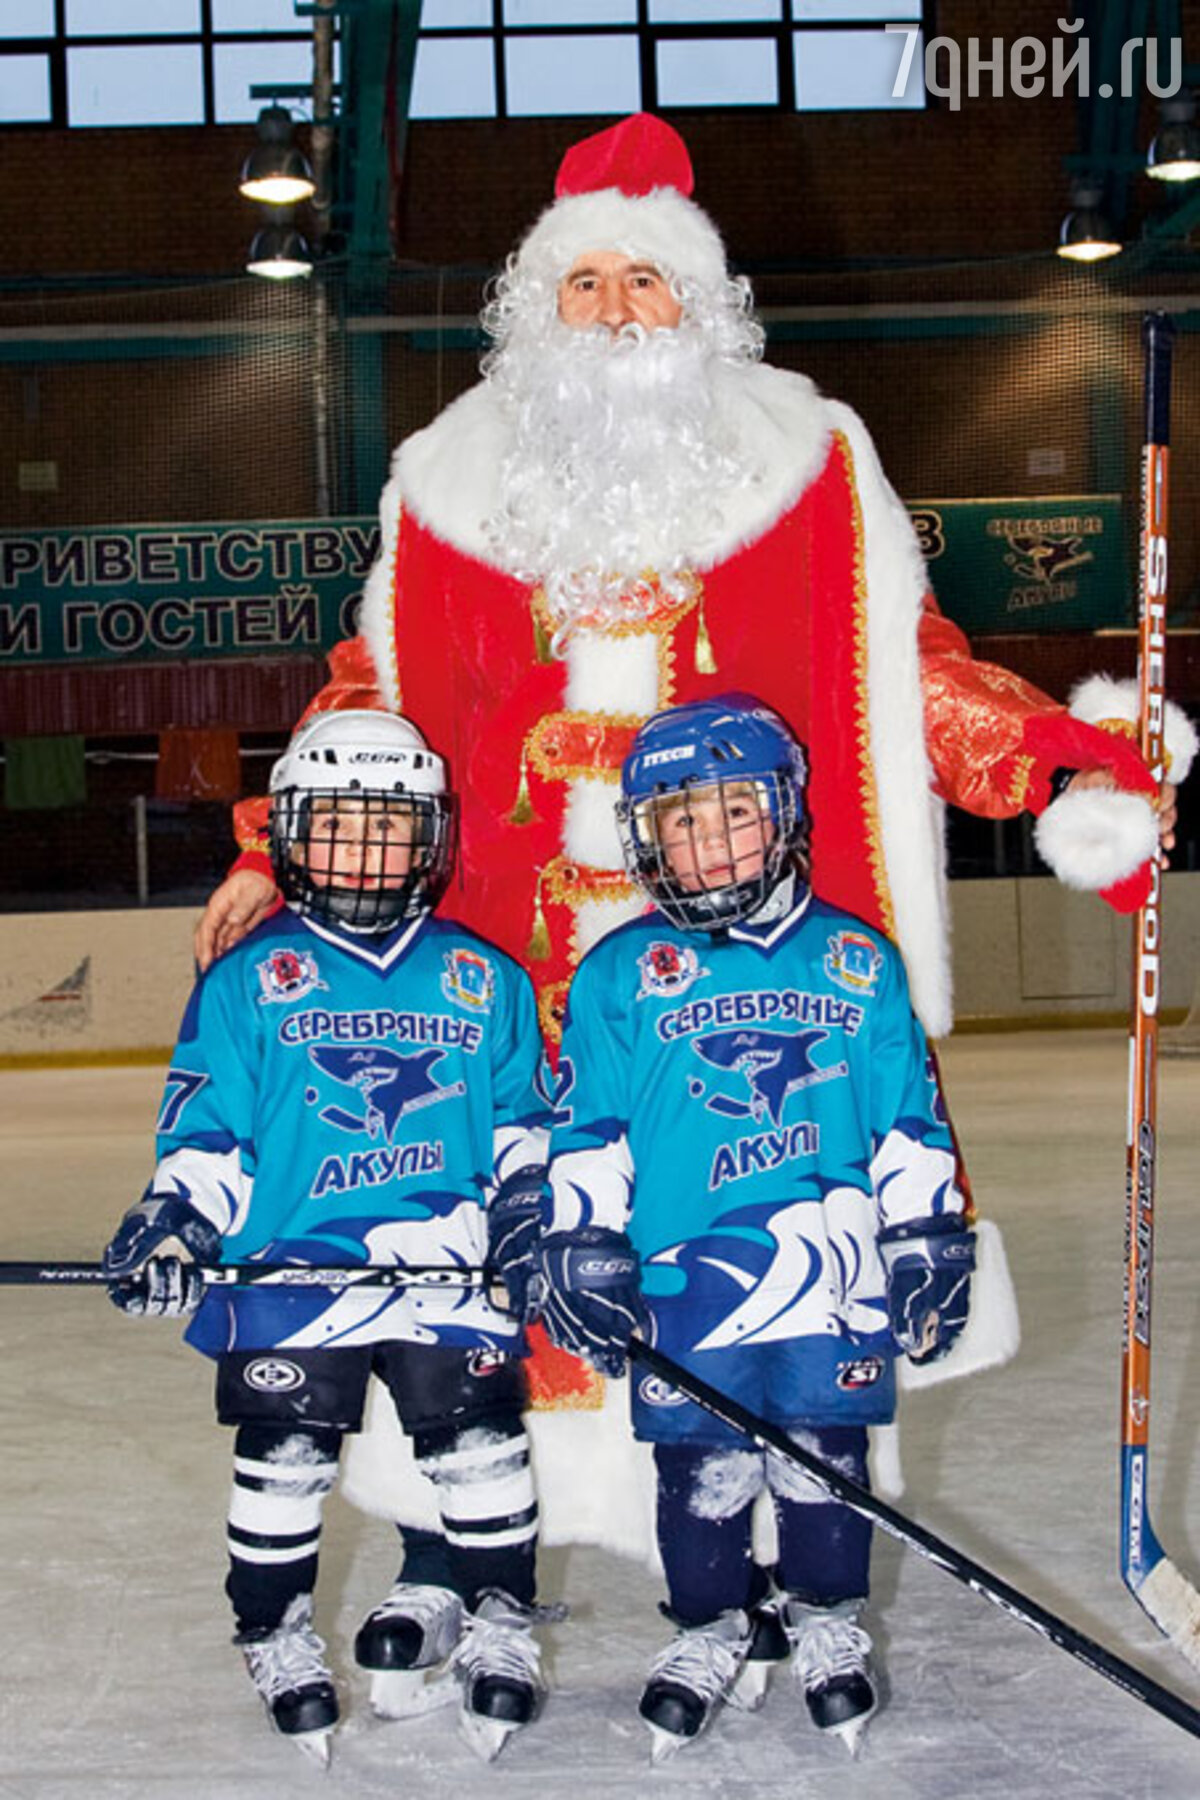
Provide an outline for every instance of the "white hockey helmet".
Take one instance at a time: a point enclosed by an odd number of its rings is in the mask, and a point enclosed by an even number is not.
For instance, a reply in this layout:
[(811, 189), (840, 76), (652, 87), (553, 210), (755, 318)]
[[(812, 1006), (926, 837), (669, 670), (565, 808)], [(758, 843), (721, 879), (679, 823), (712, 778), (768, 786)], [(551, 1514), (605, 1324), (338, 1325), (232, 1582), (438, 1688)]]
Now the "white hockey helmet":
[[(445, 761), (429, 747), (419, 729), (403, 716), (363, 709), (321, 713), (302, 726), (271, 770), (271, 855), (283, 898), (300, 913), (364, 932), (385, 931), (398, 921), (431, 910), (451, 876), (455, 845), (455, 800), (447, 785)], [(399, 811), (412, 820), (411, 853), (405, 873), (390, 878), (383, 853), (386, 836)], [(322, 880), (312, 874), (313, 821), (323, 814), (335, 819), (323, 853), (330, 870)]]

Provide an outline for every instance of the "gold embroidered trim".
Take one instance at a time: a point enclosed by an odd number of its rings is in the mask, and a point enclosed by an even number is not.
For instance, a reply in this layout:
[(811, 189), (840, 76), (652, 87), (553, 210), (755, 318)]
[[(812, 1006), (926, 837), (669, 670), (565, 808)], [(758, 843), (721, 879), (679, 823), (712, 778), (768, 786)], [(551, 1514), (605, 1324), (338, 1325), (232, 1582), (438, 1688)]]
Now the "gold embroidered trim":
[(1015, 810), (1025, 810), (1035, 768), (1038, 760), (1030, 755), (1017, 755), (1012, 760), (1012, 765), (1005, 790), (1005, 799)]
[(590, 901), (608, 901), (634, 899), (637, 891), (623, 870), (610, 870), (591, 867), (560, 856), (547, 863), (541, 872), (540, 883), (544, 899), (553, 904), (577, 908)]
[(1114, 735), (1126, 737), (1135, 742), (1139, 735), (1139, 728), (1136, 721), (1129, 719), (1117, 717), (1111, 717), (1093, 721), (1096, 728)]
[(403, 695), (399, 664), (399, 632), (397, 576), (400, 542), (403, 518), (403, 503), (397, 502), (397, 525), (389, 579), (389, 590), (391, 597), (391, 627), (388, 648), (393, 685), (398, 707), (403, 705)]
[(621, 766), (631, 747), (633, 738), (642, 722), (641, 715), (562, 711), (544, 715), (530, 730), (524, 741), (524, 757), (545, 780), (569, 780), (592, 777), (614, 782), (619, 780)]
[[(673, 631), (687, 614), (699, 604), (703, 591), (702, 578), (691, 571), (683, 571), (680, 578), (688, 584), (689, 590), (681, 600), (662, 593), (659, 574), (652, 570), (645, 570), (639, 584), (656, 591), (656, 599), (647, 612), (638, 617), (616, 622), (603, 618), (599, 613), (585, 613), (569, 621), (568, 635), (580, 631), (591, 631), (608, 638), (620, 638), (652, 632), (660, 633)], [(531, 589), (530, 604), (539, 660), (550, 660), (540, 655), (542, 644), (548, 647), (562, 626), (552, 613), (543, 587), (540, 583)]]
[(867, 827), (867, 849), (875, 890), (880, 902), (882, 927), (889, 938), (896, 938), (896, 926), (884, 859), (878, 797), (871, 755), (867, 677), (868, 662), (867, 592), (865, 572), (865, 554), (862, 510), (854, 475), (854, 460), (848, 440), (843, 432), (832, 434), (841, 451), (851, 504), (854, 534), (853, 589), (855, 652), (855, 710), (858, 735), (861, 792)]
[(561, 1040), (570, 980), (559, 980), (545, 984), (538, 989), (537, 1009), (542, 1030), (547, 1041), (557, 1043)]

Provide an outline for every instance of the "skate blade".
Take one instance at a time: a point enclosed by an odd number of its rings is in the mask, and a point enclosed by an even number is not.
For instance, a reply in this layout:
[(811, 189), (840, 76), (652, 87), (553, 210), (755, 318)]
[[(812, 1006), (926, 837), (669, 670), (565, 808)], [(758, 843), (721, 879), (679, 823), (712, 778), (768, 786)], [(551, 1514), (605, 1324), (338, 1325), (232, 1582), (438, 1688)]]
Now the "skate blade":
[(822, 1736), (839, 1739), (845, 1746), (852, 1759), (857, 1759), (866, 1728), (874, 1714), (875, 1707), (870, 1710), (840, 1724), (826, 1727), (822, 1730)]
[(459, 1717), (460, 1728), (465, 1741), (480, 1759), (487, 1763), (495, 1761), (502, 1751), (511, 1736), (521, 1729), (521, 1725), (513, 1721), (496, 1719), (460, 1710)]
[(651, 1735), (651, 1765), (657, 1767), (669, 1761), (687, 1744), (695, 1740), (684, 1735), (670, 1732), (648, 1720), (646, 1722)]
[(333, 1727), (326, 1729), (287, 1736), (287, 1740), (308, 1760), (324, 1771), (328, 1771), (331, 1762)]
[(383, 1720), (398, 1721), (422, 1716), (454, 1702), (459, 1694), (457, 1683), (449, 1672), (424, 1669), (373, 1672), (368, 1700), (374, 1714)]
[(736, 1709), (749, 1712), (757, 1712), (764, 1704), (772, 1672), (775, 1666), (773, 1662), (755, 1660), (744, 1663), (735, 1681), (726, 1696), (727, 1703)]

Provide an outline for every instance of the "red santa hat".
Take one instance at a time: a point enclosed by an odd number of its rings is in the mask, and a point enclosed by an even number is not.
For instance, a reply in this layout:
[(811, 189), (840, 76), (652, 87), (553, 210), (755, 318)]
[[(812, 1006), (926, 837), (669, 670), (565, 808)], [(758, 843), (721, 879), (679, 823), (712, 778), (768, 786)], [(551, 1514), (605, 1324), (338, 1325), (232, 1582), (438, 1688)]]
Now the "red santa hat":
[(665, 274), (712, 287), (726, 278), (725, 252), (719, 235), (710, 218), (691, 199), (693, 172), (686, 145), (674, 129), (653, 115), (640, 112), (571, 146), (562, 159), (555, 185), (556, 199), (535, 224), (518, 250), (518, 267), (556, 286), (582, 253), (610, 249), (649, 262)]

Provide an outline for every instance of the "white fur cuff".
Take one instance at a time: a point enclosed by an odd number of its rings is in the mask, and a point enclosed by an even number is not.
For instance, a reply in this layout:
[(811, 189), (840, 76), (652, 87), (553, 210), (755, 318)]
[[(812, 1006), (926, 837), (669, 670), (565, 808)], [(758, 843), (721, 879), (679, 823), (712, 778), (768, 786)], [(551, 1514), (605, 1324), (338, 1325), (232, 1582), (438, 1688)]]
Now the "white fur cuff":
[[(1136, 724), (1139, 718), (1140, 702), (1138, 683), (1132, 679), (1116, 680), (1100, 673), (1087, 678), (1076, 686), (1070, 697), (1069, 710), (1073, 716), (1098, 727), (1113, 719)], [(1164, 744), (1166, 755), (1166, 776), (1176, 785), (1185, 780), (1190, 770), (1198, 748), (1197, 734), (1187, 714), (1177, 705), (1168, 701), (1165, 708), (1164, 727)]]
[(1034, 837), (1039, 852), (1056, 876), (1069, 887), (1082, 891), (1101, 890), (1130, 876), (1155, 853), (1158, 836), (1156, 816), (1146, 798), (1131, 793), (1094, 788), (1063, 794), (1046, 809), (1035, 826)]

